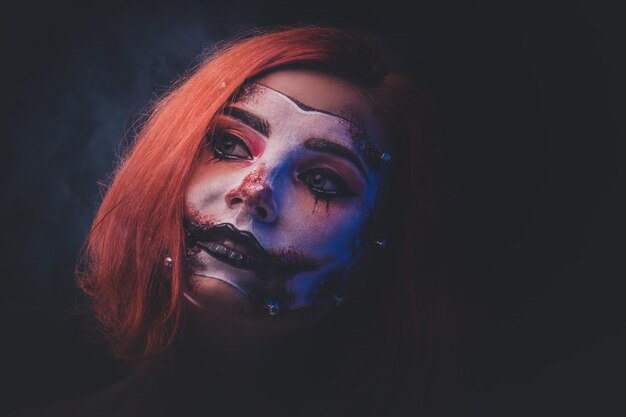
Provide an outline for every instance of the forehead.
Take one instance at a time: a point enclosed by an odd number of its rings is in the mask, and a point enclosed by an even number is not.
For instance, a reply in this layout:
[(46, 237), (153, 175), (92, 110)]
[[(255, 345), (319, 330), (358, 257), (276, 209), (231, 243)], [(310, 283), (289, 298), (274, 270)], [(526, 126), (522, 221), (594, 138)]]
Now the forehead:
[(345, 117), (320, 109), (314, 108), (263, 85), (256, 83), (246, 85), (235, 103), (227, 113), (234, 114), (234, 106), (254, 113), (254, 118), (261, 118), (254, 124), (264, 127), (256, 129), (270, 137), (276, 134), (288, 137), (296, 142), (311, 139), (329, 140), (333, 142), (339, 142), (355, 150), (370, 168), (375, 169), (380, 166), (383, 152), (376, 140), (371, 137), (369, 132)]
[(382, 145), (385, 140), (378, 118), (371, 101), (361, 88), (350, 82), (335, 76), (307, 69), (282, 69), (268, 74), (255, 80), (258, 83), (282, 94), (299, 104), (301, 108), (309, 110), (316, 110), (340, 117), (350, 122), (353, 130), (367, 136), (371, 139)]
[(259, 83), (281, 93), (309, 109), (314, 109), (341, 117), (349, 121), (358, 128), (372, 136), (377, 135), (375, 122), (377, 118), (372, 108), (370, 101), (361, 88), (349, 82), (337, 77), (315, 71), (302, 69), (283, 69), (268, 74), (255, 81)]
[(307, 70), (280, 70), (260, 78), (253, 83), (247, 84), (238, 95), (236, 106), (245, 108), (262, 113), (274, 126), (289, 129), (299, 129), (306, 133), (311, 130), (319, 132), (325, 128), (332, 132), (351, 139), (351, 145), (372, 169), (378, 166), (387, 140), (384, 135), (377, 116), (370, 101), (361, 89), (339, 78), (325, 74)]
[(309, 106), (295, 99), (273, 89), (258, 83), (253, 83), (245, 86), (234, 104), (231, 108), (240, 108), (251, 111), (254, 115), (262, 118), (264, 122), (268, 122), (267, 130), (273, 133), (296, 130), (301, 134), (308, 135), (323, 134), (337, 135), (357, 141), (365, 138), (366, 133), (356, 125), (346, 118), (339, 115)]

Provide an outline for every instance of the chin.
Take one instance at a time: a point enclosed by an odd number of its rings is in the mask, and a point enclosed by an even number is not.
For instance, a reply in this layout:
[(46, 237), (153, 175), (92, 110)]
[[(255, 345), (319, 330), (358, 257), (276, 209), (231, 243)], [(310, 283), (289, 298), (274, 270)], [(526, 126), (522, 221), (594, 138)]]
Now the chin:
[(220, 279), (213, 279), (202, 276), (191, 276), (189, 289), (185, 291), (186, 307), (188, 313), (192, 318), (194, 322), (205, 327), (207, 333), (223, 332), (237, 339), (271, 337), (281, 334), (292, 333), (309, 329), (322, 321), (330, 313), (331, 305), (304, 306), (272, 315), (263, 310), (259, 310), (249, 299), (236, 288)]

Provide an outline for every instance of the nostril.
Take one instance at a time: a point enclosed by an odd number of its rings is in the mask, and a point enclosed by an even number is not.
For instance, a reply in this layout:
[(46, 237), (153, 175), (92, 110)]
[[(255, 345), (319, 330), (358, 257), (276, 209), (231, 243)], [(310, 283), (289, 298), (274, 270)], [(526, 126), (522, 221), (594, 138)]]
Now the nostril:
[(268, 215), (268, 213), (266, 209), (262, 207), (256, 207), (255, 209), (257, 214), (261, 219), (265, 219)]
[(230, 200), (230, 205), (233, 206), (237, 205), (242, 203), (243, 201), (242, 199), (238, 197), (235, 197)]

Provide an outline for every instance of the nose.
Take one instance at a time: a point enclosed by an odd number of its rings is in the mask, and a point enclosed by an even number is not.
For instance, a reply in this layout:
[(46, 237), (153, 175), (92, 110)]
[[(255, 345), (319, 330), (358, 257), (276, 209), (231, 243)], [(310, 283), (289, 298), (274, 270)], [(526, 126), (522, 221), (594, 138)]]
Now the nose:
[(234, 209), (241, 207), (263, 222), (271, 223), (276, 220), (278, 214), (271, 187), (265, 178), (263, 165), (260, 168), (246, 175), (240, 184), (226, 194), (225, 201), (229, 208)]

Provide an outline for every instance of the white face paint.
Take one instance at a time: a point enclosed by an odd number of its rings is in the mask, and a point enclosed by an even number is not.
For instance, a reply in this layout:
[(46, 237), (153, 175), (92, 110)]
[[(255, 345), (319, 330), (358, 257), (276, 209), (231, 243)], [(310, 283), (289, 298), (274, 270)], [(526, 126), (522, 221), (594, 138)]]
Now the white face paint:
[[(192, 236), (190, 258), (192, 272), (190, 300), (201, 306), (205, 293), (215, 290), (206, 280), (216, 279), (241, 291), (240, 305), (278, 301), (281, 310), (295, 310), (318, 303), (326, 286), (335, 286), (357, 258), (381, 181), (381, 173), (367, 161), (367, 152), (380, 152), (373, 113), (364, 103), (364, 97), (348, 83), (322, 74), (298, 71), (280, 71), (245, 88), (237, 101), (229, 105), (217, 122), (215, 131), (207, 141), (206, 152), (193, 175), (186, 196), (186, 216), (199, 230), (230, 223), (230, 232), (211, 238)], [(282, 88), (281, 81), (291, 73), (314, 77), (330, 94), (320, 96), (319, 89), (309, 93), (298, 84), (297, 97), (288, 96), (291, 88)], [(251, 233), (266, 252), (262, 257), (257, 256), (248, 243), (232, 236), (233, 231)], [(332, 86), (338, 83), (345, 91), (338, 91)], [(266, 259), (263, 267), (258, 267), (258, 259)], [(368, 124), (356, 126), (362, 120), (367, 120)]]

